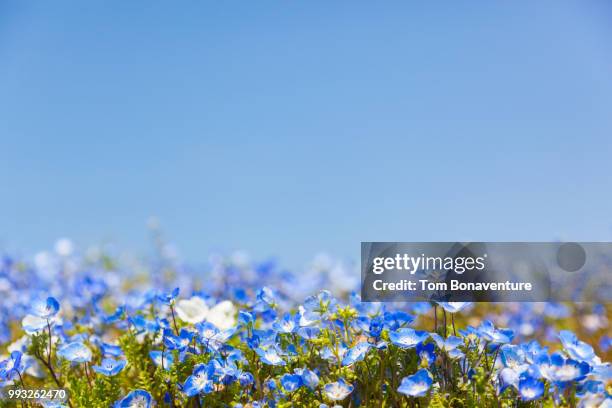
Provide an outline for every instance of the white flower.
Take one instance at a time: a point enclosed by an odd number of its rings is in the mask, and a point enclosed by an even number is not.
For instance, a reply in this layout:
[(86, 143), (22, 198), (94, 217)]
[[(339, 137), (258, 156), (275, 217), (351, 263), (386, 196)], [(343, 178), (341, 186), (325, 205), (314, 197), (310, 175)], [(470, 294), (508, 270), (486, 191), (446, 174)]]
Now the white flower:
[(231, 301), (226, 300), (219, 303), (210, 309), (206, 320), (213, 324), (221, 330), (225, 330), (233, 327), (236, 323), (236, 316), (237, 310)]
[(176, 302), (176, 312), (179, 318), (183, 321), (187, 323), (193, 324), (198, 323), (206, 319), (209, 313), (209, 309), (205, 302), (200, 296), (194, 296), (189, 299), (183, 299)]

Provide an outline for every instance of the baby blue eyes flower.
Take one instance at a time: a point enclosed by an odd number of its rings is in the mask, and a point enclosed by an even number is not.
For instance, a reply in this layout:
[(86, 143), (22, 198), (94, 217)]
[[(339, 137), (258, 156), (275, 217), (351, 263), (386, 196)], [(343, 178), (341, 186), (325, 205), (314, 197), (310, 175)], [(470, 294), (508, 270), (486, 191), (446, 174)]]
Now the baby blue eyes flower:
[(248, 372), (243, 372), (238, 376), (238, 380), (241, 386), (245, 387), (254, 383), (255, 382), (254, 378), (252, 374)]
[(343, 400), (354, 390), (354, 386), (345, 382), (345, 381), (342, 377), (335, 382), (326, 384), (323, 389), (324, 393), (329, 400), (338, 401)]
[(78, 363), (82, 363), (91, 361), (92, 353), (90, 349), (81, 342), (72, 342), (65, 345), (59, 348), (57, 354), (63, 358), (69, 361)]
[(258, 348), (254, 349), (262, 361), (266, 364), (276, 366), (284, 366), (285, 362), (279, 354), (275, 347), (270, 347), (266, 349)]
[(433, 381), (429, 373), (426, 369), (419, 369), (414, 375), (403, 378), (401, 383), (397, 391), (405, 395), (415, 397), (420, 397), (425, 395), (432, 386)]
[(416, 347), (416, 352), (419, 357), (421, 361), (421, 365), (427, 367), (431, 365), (435, 360), (434, 347), (434, 343), (429, 343), (425, 344), (420, 342)]
[(123, 356), (123, 351), (119, 345), (117, 345), (106, 343), (102, 343), (100, 346), (102, 356), (106, 356), (117, 357)]
[(435, 302), (440, 306), (446, 311), (452, 313), (456, 313), (461, 311), (471, 306), (473, 302)]
[(313, 371), (306, 368), (298, 368), (293, 371), (300, 376), (303, 384), (310, 389), (314, 389), (318, 386), (319, 382), (319, 378), (317, 374)]
[(580, 361), (591, 361), (595, 356), (593, 347), (588, 344), (584, 342), (579, 340), (575, 334), (571, 332), (566, 330), (562, 330), (559, 334), (559, 338), (564, 348), (567, 352), (571, 358)]
[(411, 328), (402, 328), (395, 331), (389, 333), (389, 337), (392, 343), (397, 346), (403, 348), (407, 349), (416, 347), (420, 343), (426, 340), (429, 336), (428, 332), (415, 330)]
[(157, 367), (162, 367), (166, 370), (170, 370), (174, 363), (174, 355), (170, 352), (164, 352), (162, 355), (162, 351), (150, 351), (149, 355), (153, 362)]
[(292, 392), (298, 389), (302, 384), (302, 379), (300, 375), (296, 374), (285, 374), (281, 377), (280, 382), (283, 388), (288, 392)]
[(496, 329), (492, 322), (488, 320), (484, 320), (477, 330), (480, 336), (486, 341), (492, 344), (502, 344), (511, 342), (514, 336), (513, 330), (499, 328), (501, 329)]
[(203, 393), (211, 393), (214, 389), (213, 378), (215, 371), (215, 367), (211, 364), (199, 364), (195, 366), (192, 375), (187, 378), (183, 387), (183, 393), (190, 397)]
[(131, 392), (125, 397), (116, 403), (115, 406), (117, 408), (150, 408), (152, 405), (152, 396), (146, 391), (138, 389)]
[(157, 299), (161, 302), (167, 305), (169, 305), (173, 304), (180, 291), (180, 288), (176, 287), (177, 288), (174, 288), (172, 292), (168, 293), (162, 293), (157, 296)]
[(54, 316), (58, 313), (60, 307), (59, 303), (54, 297), (49, 297), (45, 299), (36, 299), (32, 304), (30, 309), (30, 313), (35, 316), (45, 319), (48, 319)]
[(533, 378), (529, 377), (519, 381), (518, 387), (520, 396), (523, 401), (530, 401), (538, 399), (543, 395), (544, 391), (544, 386), (543, 382)]
[(116, 375), (123, 370), (127, 362), (124, 360), (117, 360), (110, 358), (106, 358), (102, 360), (100, 365), (95, 365), (91, 368), (98, 373), (107, 376), (112, 376)]
[(291, 333), (295, 332), (298, 328), (299, 318), (297, 318), (288, 313), (285, 313), (282, 318), (273, 324), (273, 329), (280, 333)]
[(360, 342), (349, 350), (342, 361), (342, 366), (347, 366), (363, 360), (371, 346), (368, 342)]
[(175, 350), (184, 351), (189, 345), (194, 337), (194, 333), (184, 329), (181, 329), (179, 336), (174, 336), (169, 328), (164, 331), (164, 343), (166, 347), (170, 350)]
[(13, 351), (10, 356), (10, 357), (0, 363), (0, 380), (11, 380), (18, 376), (25, 371), (26, 368), (22, 358), (23, 354), (18, 351)]
[(551, 357), (551, 362), (553, 367), (552, 376), (552, 380), (561, 383), (567, 383), (573, 381), (579, 381), (585, 378), (590, 371), (590, 366), (585, 362), (580, 362), (570, 359), (564, 359), (560, 354), (553, 354)]
[(462, 338), (455, 336), (450, 336), (445, 339), (436, 333), (432, 333), (431, 336), (434, 340), (439, 349), (449, 354), (454, 351), (460, 346), (464, 344), (464, 340)]

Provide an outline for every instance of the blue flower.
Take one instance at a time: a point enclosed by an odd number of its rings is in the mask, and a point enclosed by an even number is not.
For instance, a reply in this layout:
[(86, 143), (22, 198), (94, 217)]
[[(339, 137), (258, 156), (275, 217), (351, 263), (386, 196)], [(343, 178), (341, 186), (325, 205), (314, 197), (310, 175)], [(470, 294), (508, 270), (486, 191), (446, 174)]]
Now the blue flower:
[(92, 353), (90, 349), (81, 342), (71, 342), (60, 347), (57, 354), (63, 358), (69, 361), (79, 363), (89, 362), (92, 357)]
[(324, 393), (330, 400), (337, 401), (343, 400), (354, 390), (354, 386), (345, 382), (344, 378), (340, 378), (338, 381), (324, 385), (323, 389)]
[(586, 343), (582, 341), (578, 340), (577, 336), (571, 331), (563, 330), (559, 332), (559, 338), (564, 348), (567, 352), (571, 358), (580, 361), (591, 361), (595, 356), (593, 347)]
[(276, 347), (270, 347), (264, 350), (265, 349), (259, 348), (254, 349), (262, 361), (266, 364), (275, 366), (279, 365), (280, 366), (284, 366), (285, 362), (280, 355)]
[(419, 357), (421, 361), (421, 366), (428, 367), (434, 362), (436, 357), (434, 351), (434, 343), (419, 343), (416, 347), (416, 353)]
[(574, 381), (582, 381), (590, 371), (590, 366), (585, 362), (581, 362), (571, 359), (564, 359), (560, 354), (554, 353), (550, 359), (553, 367), (552, 376), (552, 380), (561, 383), (568, 383)]
[[(387, 311), (384, 314), (384, 325), (390, 330), (396, 330), (404, 326), (410, 324), (414, 320), (413, 316), (405, 312), (401, 311), (395, 311), (391, 312)], [(372, 337), (377, 337), (376, 335)]]
[(183, 393), (190, 397), (203, 393), (209, 393), (214, 390), (213, 379), (215, 368), (212, 364), (199, 364), (194, 367), (192, 375), (187, 378), (183, 387)]
[(518, 387), (520, 396), (523, 401), (530, 401), (538, 399), (543, 395), (544, 391), (544, 386), (543, 382), (533, 378), (527, 377), (528, 378), (520, 379)]
[(301, 376), (297, 374), (285, 374), (281, 377), (280, 382), (284, 389), (288, 392), (292, 392), (296, 390), (303, 385)]
[(161, 302), (167, 305), (169, 305), (173, 304), (180, 291), (180, 288), (176, 287), (169, 293), (162, 293), (158, 294), (157, 299)]
[(513, 331), (509, 329), (497, 329), (490, 320), (484, 320), (478, 328), (478, 332), (483, 339), (488, 342), (492, 344), (498, 344), (509, 343), (513, 339), (514, 335)]
[(131, 392), (125, 397), (119, 401), (115, 404), (115, 408), (150, 408), (152, 405), (152, 396), (146, 391), (138, 389)]
[(455, 313), (459, 312), (468, 307), (472, 305), (472, 302), (435, 302), (440, 306), (446, 311), (451, 313)]
[(319, 378), (317, 374), (313, 371), (306, 368), (298, 368), (293, 371), (300, 376), (303, 384), (307, 387), (311, 389), (315, 389), (319, 383)]
[(345, 355), (342, 361), (342, 366), (347, 366), (363, 360), (371, 346), (368, 342), (361, 342), (356, 345), (350, 349), (348, 351)]
[(116, 345), (102, 342), (100, 346), (102, 357), (106, 356), (119, 357), (124, 355), (123, 351), (119, 345)]
[(419, 369), (414, 375), (403, 378), (401, 383), (397, 390), (399, 392), (405, 395), (410, 396), (417, 397), (424, 396), (432, 386), (433, 381), (429, 373), (426, 369)]
[(434, 340), (439, 349), (445, 352), (450, 355), (451, 354), (460, 346), (464, 344), (464, 340), (462, 338), (455, 336), (450, 336), (445, 339), (436, 333), (432, 333), (431, 336)]
[(30, 307), (30, 313), (35, 316), (45, 319), (48, 319), (54, 316), (58, 313), (60, 307), (59, 303), (55, 298), (51, 297), (47, 297), (46, 299), (37, 299), (33, 301)]
[(288, 313), (285, 313), (282, 318), (273, 324), (273, 329), (280, 333), (291, 333), (295, 332), (298, 328), (299, 319), (296, 315), (295, 317)]
[(25, 371), (26, 368), (23, 359), (22, 360), (23, 354), (19, 351), (13, 351), (7, 359), (0, 362), (0, 380), (11, 380), (18, 376)]
[[(173, 353), (165, 351), (162, 356), (162, 351), (150, 351), (149, 355), (155, 365), (159, 367), (162, 367), (166, 370), (170, 370), (174, 363), (174, 358)], [(162, 359), (163, 356), (163, 360)]]
[(390, 332), (389, 337), (392, 343), (397, 346), (403, 348), (413, 348), (420, 343), (427, 339), (429, 335), (427, 332), (415, 330), (411, 328), (401, 328), (396, 331)]
[(92, 366), (92, 369), (97, 372), (106, 376), (113, 376), (117, 374), (122, 371), (126, 364), (126, 360), (117, 360), (110, 358), (106, 358), (102, 360), (100, 366), (96, 365)]
[(248, 372), (242, 372), (238, 377), (239, 384), (243, 387), (253, 384), (255, 382), (254, 378), (252, 374)]
[(185, 329), (181, 329), (179, 336), (174, 336), (169, 328), (164, 331), (164, 343), (169, 350), (173, 350), (184, 351), (189, 345), (194, 337), (194, 333)]

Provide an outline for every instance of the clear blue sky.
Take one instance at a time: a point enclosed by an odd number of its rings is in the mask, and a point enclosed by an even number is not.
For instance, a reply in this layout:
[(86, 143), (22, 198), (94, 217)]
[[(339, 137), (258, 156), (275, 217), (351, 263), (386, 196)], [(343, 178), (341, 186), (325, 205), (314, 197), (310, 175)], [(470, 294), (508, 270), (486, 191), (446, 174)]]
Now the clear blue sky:
[(361, 240), (609, 240), (612, 236), (612, 4), (606, 1), (432, 2), (244, 2), (84, 2), (8, 0), (0, 3), (0, 246), (29, 253), (50, 247), (56, 238), (67, 236), (84, 245), (110, 240), (138, 252), (147, 248), (146, 219), (155, 214), (186, 259), (202, 260), (211, 249), (245, 249), (257, 258), (276, 254), (287, 264), (300, 264), (321, 250), (357, 260)]

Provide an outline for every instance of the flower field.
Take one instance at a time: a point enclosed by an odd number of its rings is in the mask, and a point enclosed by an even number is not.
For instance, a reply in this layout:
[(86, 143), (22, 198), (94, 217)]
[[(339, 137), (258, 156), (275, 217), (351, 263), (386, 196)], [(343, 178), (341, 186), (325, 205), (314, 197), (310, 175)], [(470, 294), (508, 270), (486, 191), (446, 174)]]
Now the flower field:
[[(59, 241), (55, 250), (38, 254), (32, 261), (5, 255), (0, 266), (0, 384), (3, 396), (0, 406), (93, 407), (454, 407), (539, 407), (546, 406), (612, 407), (610, 305), (542, 303), (364, 303), (358, 297), (359, 275), (356, 267), (325, 257), (317, 258), (307, 270), (291, 273), (271, 261), (254, 263), (240, 256), (228, 257), (212, 256), (205, 267), (186, 266), (165, 252), (147, 262), (102, 250), (77, 255), (69, 241)], [(66, 398), (11, 398), (16, 389), (67, 390)]]

